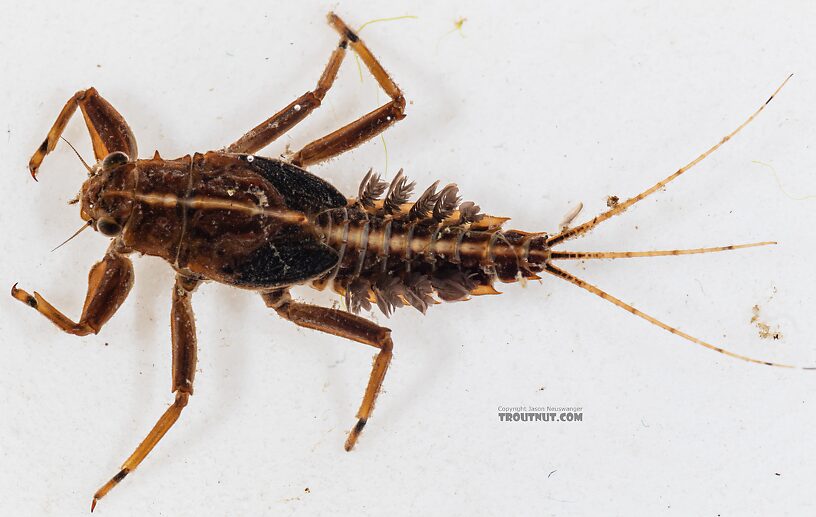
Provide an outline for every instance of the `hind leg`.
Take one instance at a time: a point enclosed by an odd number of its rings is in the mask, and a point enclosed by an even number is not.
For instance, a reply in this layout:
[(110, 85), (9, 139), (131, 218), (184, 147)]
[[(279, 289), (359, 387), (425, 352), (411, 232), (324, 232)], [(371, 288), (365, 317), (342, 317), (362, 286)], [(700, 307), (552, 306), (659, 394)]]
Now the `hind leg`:
[(347, 312), (291, 301), (287, 290), (279, 290), (261, 294), (268, 307), (273, 308), (282, 317), (300, 326), (324, 332), (362, 343), (379, 349), (375, 359), (369, 381), (360, 407), (357, 413), (358, 421), (349, 433), (345, 445), (345, 450), (351, 450), (371, 415), (392, 357), (393, 344), (390, 335), (390, 330)]

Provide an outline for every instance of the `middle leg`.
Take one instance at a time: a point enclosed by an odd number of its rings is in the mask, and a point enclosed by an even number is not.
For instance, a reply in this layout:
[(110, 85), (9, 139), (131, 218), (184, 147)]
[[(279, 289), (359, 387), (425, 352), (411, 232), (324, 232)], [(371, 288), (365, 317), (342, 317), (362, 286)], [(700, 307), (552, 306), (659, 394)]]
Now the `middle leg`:
[(341, 36), (339, 44), (332, 54), (315, 90), (308, 92), (228, 146), (226, 150), (233, 153), (253, 153), (268, 145), (301, 121), (320, 105), (324, 97), (333, 84), (346, 53), (346, 48), (350, 45), (364, 63), (375, 78), (380, 86), (392, 100), (355, 121), (307, 145), (291, 157), (292, 164), (303, 167), (329, 159), (353, 148), (378, 135), (397, 121), (404, 118), (405, 99), (400, 89), (356, 33), (352, 30), (335, 13), (329, 13), (328, 18), (329, 23)]
[(358, 35), (351, 29), (335, 13), (329, 13), (328, 18), (329, 22), (336, 31), (348, 39), (349, 44), (366, 66), (384, 91), (392, 100), (355, 121), (307, 145), (291, 157), (291, 163), (303, 167), (324, 161), (339, 155), (377, 136), (396, 122), (404, 118), (405, 99), (400, 89)]
[(199, 283), (198, 279), (192, 279), (178, 274), (173, 290), (171, 317), (172, 353), (172, 390), (175, 394), (175, 401), (163, 414), (153, 428), (132, 454), (123, 464), (120, 471), (94, 494), (91, 509), (93, 511), (98, 501), (103, 497), (141, 463), (178, 419), (193, 392), (193, 385), (196, 363), (196, 342), (195, 323), (191, 303), (191, 295)]
[(292, 301), (287, 290), (276, 290), (261, 294), (267, 306), (274, 309), (282, 317), (298, 325), (353, 340), (379, 349), (372, 370), (362, 403), (357, 413), (357, 422), (350, 432), (345, 443), (345, 451), (352, 449), (371, 414), (392, 357), (393, 344), (390, 335), (390, 330), (358, 316), (342, 311)]
[(315, 109), (320, 106), (324, 97), (333, 84), (345, 55), (348, 42), (345, 35), (341, 35), (340, 42), (333, 52), (321, 76), (315, 89), (306, 93), (274, 115), (248, 132), (225, 149), (230, 153), (252, 153), (256, 152), (274, 141), (308, 116)]

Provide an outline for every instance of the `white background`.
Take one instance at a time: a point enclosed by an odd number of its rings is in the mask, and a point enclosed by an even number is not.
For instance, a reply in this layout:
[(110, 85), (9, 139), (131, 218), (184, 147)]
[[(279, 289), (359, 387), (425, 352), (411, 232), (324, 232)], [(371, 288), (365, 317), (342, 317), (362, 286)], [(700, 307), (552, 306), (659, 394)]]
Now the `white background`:
[[(796, 76), (751, 126), (685, 177), (564, 249), (647, 250), (778, 240), (778, 246), (702, 256), (565, 263), (564, 267), (694, 335), (751, 356), (804, 365), (814, 364), (813, 253), (816, 74), (812, 3), (687, 2), (674, 7), (647, 2), (602, 3), (581, 7), (565, 2), (459, 2), (433, 7), (430, 2), (232, 2), (206, 7), (193, 1), (139, 6), (131, 2), (7, 3), (0, 21), (0, 179), (3, 249), (0, 285), (35, 289), (72, 317), (79, 317), (89, 267), (103, 255), (107, 240), (89, 231), (54, 253), (48, 252), (81, 225), (76, 208), (65, 204), (79, 189), (85, 172), (64, 143), (43, 164), (39, 184), (32, 181), (25, 167), (67, 98), (92, 84), (125, 116), (137, 136), (142, 158), (159, 149), (165, 158), (224, 146), (313, 86), (338, 39), (323, 18), (333, 8), (355, 28), (374, 18), (410, 15), (418, 18), (369, 25), (360, 34), (407, 94), (407, 118), (385, 134), (389, 178), (402, 166), (421, 188), (436, 179), (456, 183), (488, 213), (511, 216), (513, 229), (555, 231), (564, 214), (582, 200), (582, 220), (604, 210), (606, 195), (630, 196), (652, 185), (720, 139), (759, 106), (791, 71)], [(499, 286), (506, 294), (432, 308), (425, 317), (410, 309), (372, 318), (394, 330), (395, 354), (377, 409), (353, 453), (341, 448), (368, 379), (372, 349), (281, 322), (255, 294), (215, 284), (204, 285), (195, 296), (200, 351), (195, 395), (178, 423), (142, 465), (98, 505), (99, 515), (688, 515), (812, 515), (816, 462), (813, 457), (816, 374), (747, 364), (694, 346), (554, 277), (527, 286)], [(93, 492), (114, 473), (171, 401), (169, 319), (171, 269), (157, 258), (135, 258), (136, 286), (120, 311), (98, 336), (70, 337), (9, 296), (0, 299), (0, 513), (7, 515), (86, 515)], [(385, 97), (349, 58), (322, 109), (263, 153), (276, 157), (288, 142), (294, 149), (384, 102)], [(379, 139), (313, 170), (350, 195), (369, 166), (385, 172), (384, 144)], [(583, 423), (499, 423), (498, 405), (583, 405)], [(750, 322), (753, 305), (761, 305), (761, 319), (781, 329), (783, 340), (763, 340)], [(86, 158), (92, 157), (85, 127), (78, 116), (64, 134)], [(337, 297), (303, 291), (302, 296), (329, 306)], [(453, 22), (465, 16), (460, 34)]]

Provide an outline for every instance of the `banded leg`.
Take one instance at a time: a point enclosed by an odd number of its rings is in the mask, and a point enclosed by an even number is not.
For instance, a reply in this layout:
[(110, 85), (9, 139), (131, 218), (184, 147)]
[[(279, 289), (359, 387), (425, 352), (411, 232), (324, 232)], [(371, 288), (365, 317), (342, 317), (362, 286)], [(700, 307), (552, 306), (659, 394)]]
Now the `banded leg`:
[(119, 151), (123, 152), (129, 157), (133, 159), (137, 158), (137, 146), (135, 138), (123, 117), (92, 87), (78, 92), (66, 103), (49, 132), (46, 138), (31, 158), (29, 164), (29, 169), (35, 180), (39, 168), (46, 155), (53, 151), (68, 122), (78, 107), (81, 109), (92, 141), (95, 156), (98, 162), (112, 152)]
[(372, 412), (392, 356), (393, 345), (389, 330), (365, 319), (347, 312), (291, 301), (288, 291), (263, 292), (262, 296), (267, 306), (274, 309), (282, 317), (300, 326), (331, 334), (372, 346), (379, 349), (362, 402), (357, 414), (358, 421), (349, 434), (345, 443), (345, 450), (349, 451), (353, 448)]
[(253, 153), (270, 144), (308, 116), (315, 109), (320, 106), (324, 97), (333, 84), (345, 55), (348, 42), (345, 36), (342, 36), (338, 46), (333, 52), (321, 76), (315, 89), (303, 95), (274, 115), (248, 132), (225, 149), (229, 152), (236, 153)]
[(335, 13), (329, 13), (328, 18), (330, 25), (348, 40), (349, 44), (367, 67), (380, 86), (392, 100), (355, 121), (307, 145), (291, 157), (291, 163), (304, 167), (327, 160), (351, 149), (378, 135), (397, 121), (404, 118), (405, 101), (402, 92), (357, 34), (353, 31)]
[(393, 100), (389, 103), (334, 132), (308, 145), (293, 155), (292, 163), (299, 166), (306, 166), (331, 158), (357, 146), (380, 133), (396, 121), (404, 118), (403, 112), (405, 101), (401, 92), (370, 51), (354, 32), (334, 13), (330, 13), (328, 17), (329, 22), (341, 36), (339, 44), (332, 54), (315, 90), (308, 92), (274, 115), (244, 135), (225, 149), (229, 152), (242, 153), (253, 153), (274, 141), (306, 117), (321, 104), (323, 98), (333, 84), (349, 44), (366, 65), (380, 85)]
[(192, 293), (199, 284), (198, 280), (177, 275), (173, 290), (171, 316), (172, 354), (172, 390), (175, 394), (175, 401), (163, 414), (146, 437), (127, 460), (123, 464), (120, 471), (94, 494), (91, 509), (93, 511), (98, 501), (139, 465), (169, 430), (178, 419), (193, 392), (193, 383), (195, 372), (197, 351), (194, 315), (191, 304)]
[(129, 258), (118, 253), (112, 244), (103, 259), (92, 267), (89, 273), (88, 288), (85, 301), (79, 322), (75, 322), (54, 307), (35, 291), (32, 295), (14, 285), (11, 291), (13, 297), (35, 309), (67, 333), (81, 336), (98, 333), (105, 323), (110, 319), (125, 300), (133, 284), (134, 277), (132, 263)]

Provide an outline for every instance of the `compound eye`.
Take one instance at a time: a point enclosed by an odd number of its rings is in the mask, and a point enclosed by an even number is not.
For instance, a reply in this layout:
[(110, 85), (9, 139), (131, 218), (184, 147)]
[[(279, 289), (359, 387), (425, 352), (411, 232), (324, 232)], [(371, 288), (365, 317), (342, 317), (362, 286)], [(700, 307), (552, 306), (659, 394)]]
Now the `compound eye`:
[(111, 153), (104, 158), (101, 165), (102, 169), (107, 170), (123, 165), (129, 162), (129, 158), (128, 155), (121, 151), (117, 151)]
[(109, 218), (103, 217), (98, 220), (96, 224), (97, 230), (103, 234), (112, 237), (118, 235), (122, 229), (120, 225), (113, 220)]

